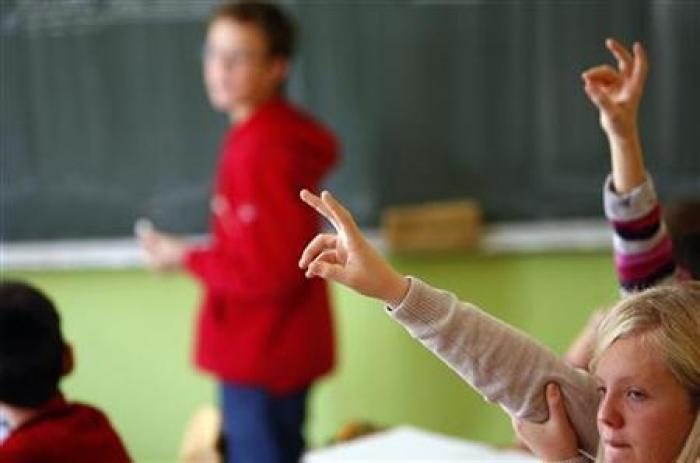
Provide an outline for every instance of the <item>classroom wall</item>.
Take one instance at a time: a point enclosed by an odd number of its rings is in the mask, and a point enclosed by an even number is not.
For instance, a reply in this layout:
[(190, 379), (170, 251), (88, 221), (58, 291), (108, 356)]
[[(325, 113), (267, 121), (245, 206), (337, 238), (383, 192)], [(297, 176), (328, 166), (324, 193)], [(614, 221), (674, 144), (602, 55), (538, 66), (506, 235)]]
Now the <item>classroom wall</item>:
[[(377, 225), (382, 210), (395, 205), (470, 197), (479, 201), (489, 221), (597, 217), (600, 212), (600, 181), (609, 169), (607, 142), (600, 129), (597, 112), (582, 90), (581, 72), (592, 65), (615, 62), (604, 46), (605, 37), (617, 37), (628, 46), (640, 39), (647, 48), (651, 69), (639, 115), (647, 163), (665, 200), (693, 196), (700, 190), (700, 159), (696, 151), (700, 122), (700, 2), (679, 0), (493, 1), (332, 1), (280, 0), (299, 23), (300, 45), (289, 83), (289, 96), (333, 129), (342, 144), (344, 159), (327, 183), (362, 225)], [(3, 0), (0, 4), (0, 80), (3, 169), (3, 238), (10, 241), (129, 236), (135, 219), (143, 215), (171, 233), (202, 233), (206, 230), (211, 181), (219, 144), (228, 121), (209, 107), (201, 80), (201, 51), (206, 19), (219, 0), (177, 1), (131, 0)], [(528, 194), (514, 194), (507, 184), (517, 185)]]
[[(191, 328), (198, 291), (194, 282), (183, 275), (169, 278), (154, 276), (140, 270), (118, 271), (17, 272), (5, 276), (26, 278), (45, 290), (55, 299), (63, 315), (64, 331), (77, 350), (77, 371), (64, 382), (64, 390), (70, 397), (95, 404), (107, 411), (138, 462), (171, 462), (176, 458), (183, 429), (194, 407), (215, 399), (214, 383), (191, 368), (189, 361)], [(510, 443), (510, 423), (499, 407), (486, 403), (443, 364), (415, 342), (383, 312), (379, 304), (339, 287), (333, 287), (340, 361), (336, 373), (325, 380), (312, 392), (307, 433), (311, 446), (324, 444), (344, 423), (352, 419), (363, 419), (386, 425), (410, 424), (452, 435), (497, 444)], [(419, 275), (435, 285), (456, 291), (458, 295), (486, 307), (490, 312), (534, 334), (555, 350), (562, 351), (585, 321), (591, 309), (615, 300), (617, 295), (609, 252), (591, 253), (554, 253), (530, 255), (515, 254), (491, 256), (469, 255), (392, 258), (402, 272)]]

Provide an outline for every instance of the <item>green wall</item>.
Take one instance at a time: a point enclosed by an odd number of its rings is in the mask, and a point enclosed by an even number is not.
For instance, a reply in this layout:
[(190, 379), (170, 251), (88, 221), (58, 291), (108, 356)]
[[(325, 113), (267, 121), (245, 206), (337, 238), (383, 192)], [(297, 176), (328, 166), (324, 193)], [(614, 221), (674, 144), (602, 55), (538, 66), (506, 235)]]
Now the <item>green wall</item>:
[[(62, 384), (67, 395), (105, 409), (138, 462), (174, 462), (184, 427), (194, 407), (215, 399), (215, 387), (210, 379), (195, 372), (189, 364), (191, 331), (198, 293), (195, 283), (184, 276), (160, 277), (137, 270), (122, 271), (14, 272), (8, 276), (27, 278), (52, 295), (63, 315), (64, 332), (77, 350), (77, 371)], [(307, 433), (311, 446), (321, 445), (349, 419), (363, 419), (385, 425), (410, 424), (445, 433), (502, 445), (510, 441), (510, 422), (500, 408), (487, 403), (384, 314), (379, 304), (338, 287), (333, 288), (339, 347), (339, 364), (334, 374), (319, 384), (312, 393)], [(591, 309), (614, 301), (617, 295), (609, 252), (486, 256), (469, 254), (448, 256), (393, 258), (393, 262), (402, 272), (417, 275), (435, 285), (455, 291), (461, 297), (481, 305), (495, 315), (535, 335), (557, 351), (562, 351), (585, 321)]]

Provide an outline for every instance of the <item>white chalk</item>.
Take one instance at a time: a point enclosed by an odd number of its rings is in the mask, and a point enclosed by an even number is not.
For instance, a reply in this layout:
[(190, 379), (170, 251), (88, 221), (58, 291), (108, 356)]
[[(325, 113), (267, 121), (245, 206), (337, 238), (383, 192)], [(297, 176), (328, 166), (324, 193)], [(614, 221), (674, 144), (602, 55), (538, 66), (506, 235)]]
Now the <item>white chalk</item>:
[(153, 223), (149, 219), (145, 218), (140, 218), (134, 222), (134, 232), (136, 236), (140, 238), (143, 237), (154, 230)]

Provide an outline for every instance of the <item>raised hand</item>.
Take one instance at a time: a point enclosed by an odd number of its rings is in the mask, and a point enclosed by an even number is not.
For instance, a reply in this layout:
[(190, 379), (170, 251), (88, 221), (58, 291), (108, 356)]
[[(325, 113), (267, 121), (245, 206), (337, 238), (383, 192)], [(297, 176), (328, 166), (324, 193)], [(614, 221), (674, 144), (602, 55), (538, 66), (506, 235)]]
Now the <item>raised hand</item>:
[(609, 65), (602, 65), (591, 68), (582, 74), (587, 95), (600, 111), (600, 124), (607, 135), (610, 146), (613, 180), (614, 186), (619, 193), (624, 193), (643, 183), (646, 175), (637, 123), (639, 107), (648, 70), (648, 65), (645, 51), (641, 44), (635, 42), (632, 55), (623, 45), (613, 39), (607, 39), (606, 46), (617, 59), (617, 70)]
[(319, 197), (303, 189), (300, 194), (302, 200), (312, 207), (328, 220), (336, 230), (335, 234), (319, 234), (309, 243), (303, 252), (299, 262), (299, 267), (306, 270), (307, 279), (316, 276), (340, 283), (364, 295), (382, 300), (393, 305), (398, 304), (406, 294), (409, 285), (408, 281), (388, 264), (368, 242), (346, 208), (325, 191)]
[(648, 70), (648, 65), (645, 51), (641, 44), (637, 42), (633, 45), (633, 55), (622, 45), (614, 39), (607, 39), (606, 46), (617, 60), (617, 70), (609, 65), (600, 65), (587, 70), (582, 75), (585, 86), (585, 90), (590, 99), (599, 108), (601, 125), (608, 135), (614, 135), (623, 137), (633, 135), (637, 129), (637, 115)]
[(526, 444), (531, 451), (539, 458), (545, 461), (558, 461), (567, 460), (578, 455), (576, 434), (569, 421), (564, 401), (558, 385), (554, 383), (549, 383), (546, 388), (546, 398), (549, 411), (549, 419), (543, 423), (535, 423), (517, 419), (512, 420), (513, 427), (519, 439)]

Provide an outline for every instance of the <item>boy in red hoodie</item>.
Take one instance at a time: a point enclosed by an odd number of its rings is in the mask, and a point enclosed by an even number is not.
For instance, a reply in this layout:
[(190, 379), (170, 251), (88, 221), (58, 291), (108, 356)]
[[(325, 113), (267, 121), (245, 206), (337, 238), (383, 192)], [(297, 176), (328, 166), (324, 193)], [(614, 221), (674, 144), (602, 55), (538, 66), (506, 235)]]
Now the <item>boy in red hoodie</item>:
[(105, 415), (97, 409), (83, 404), (66, 401), (58, 388), (59, 379), (73, 369), (73, 352), (63, 339), (60, 328), (60, 318), (51, 301), (41, 293), (27, 284), (7, 281), (0, 284), (0, 429), (0, 463), (71, 463), (92, 462), (119, 463), (131, 461), (124, 446)]
[(313, 381), (332, 370), (334, 362), (334, 340), (326, 286), (319, 279), (307, 280), (296, 264), (306, 242), (318, 232), (319, 220), (298, 198), (298, 191), (304, 187), (315, 191), (336, 160), (336, 141), (332, 134), (306, 114), (283, 99), (283, 91), (293, 50), (294, 38), (292, 23), (276, 6), (259, 2), (242, 2), (220, 6), (208, 25), (203, 61), (205, 86), (212, 106), (228, 115), (232, 124), (223, 139), (211, 206), (211, 244), (199, 247), (152, 229), (140, 234), (149, 265), (155, 270), (166, 271), (184, 268), (199, 279), (205, 292), (198, 319), (195, 361), (198, 366), (219, 379), (229, 462), (297, 462), (304, 447), (302, 434), (307, 392)]

